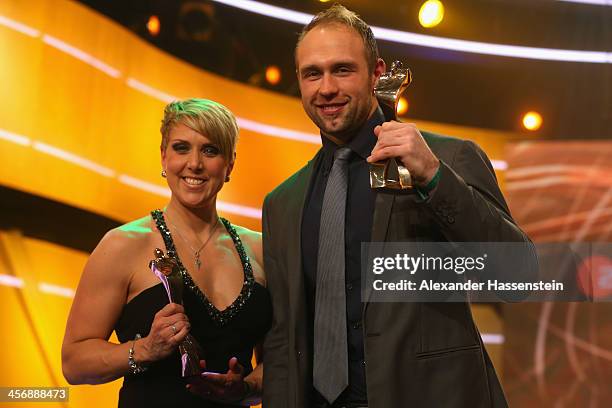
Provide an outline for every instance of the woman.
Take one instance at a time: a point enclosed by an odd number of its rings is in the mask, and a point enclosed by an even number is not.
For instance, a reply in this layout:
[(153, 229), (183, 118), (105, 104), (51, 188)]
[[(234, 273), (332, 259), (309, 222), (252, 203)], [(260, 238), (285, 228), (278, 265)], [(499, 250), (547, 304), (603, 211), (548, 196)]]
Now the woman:
[[(62, 351), (63, 373), (70, 384), (99, 384), (125, 376), (119, 399), (119, 407), (145, 406), (217, 407), (256, 403), (261, 392), (263, 367), (260, 363), (253, 371), (250, 362), (253, 348), (259, 361), (259, 345), (271, 322), (271, 303), (265, 285), (260, 234), (232, 224), (217, 215), (216, 203), (217, 194), (229, 179), (235, 162), (235, 152), (238, 130), (234, 116), (223, 106), (210, 100), (191, 99), (170, 103), (165, 109), (161, 129), (161, 154), (162, 176), (166, 178), (172, 194), (166, 208), (108, 232), (91, 255), (82, 275), (69, 316)], [(184, 284), (183, 305), (169, 303), (165, 288), (148, 266), (157, 247), (176, 258)], [(204, 350), (204, 374), (187, 382), (181, 376), (181, 362), (177, 347), (189, 332)], [(107, 342), (114, 329), (121, 344)]]

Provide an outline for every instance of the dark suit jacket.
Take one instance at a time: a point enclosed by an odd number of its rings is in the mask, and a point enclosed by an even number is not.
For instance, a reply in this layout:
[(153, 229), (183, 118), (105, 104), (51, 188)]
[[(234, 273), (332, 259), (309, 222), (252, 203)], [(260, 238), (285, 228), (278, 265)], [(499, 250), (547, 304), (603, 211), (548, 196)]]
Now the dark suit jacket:
[[(465, 303), (373, 303), (364, 305), (363, 324), (366, 364), (366, 377), (369, 406), (376, 408), (401, 407), (470, 408), (507, 406), (501, 387), (473, 320), (469, 305)], [(490, 162), (478, 146), (471, 142), (421, 132), (433, 152), (441, 161), (441, 174), (437, 188), (428, 200), (423, 202), (413, 194), (408, 195), (390, 191), (377, 192), (371, 241), (477, 241), (530, 241), (513, 221), (499, 188)], [(313, 160), (283, 183), (267, 196), (263, 208), (263, 230), (264, 264), (273, 304), (273, 325), (264, 342), (264, 408), (308, 407), (312, 377), (312, 357), (308, 348), (305, 298), (301, 256), (300, 228), (304, 203), (314, 165), (320, 157), (320, 151)]]

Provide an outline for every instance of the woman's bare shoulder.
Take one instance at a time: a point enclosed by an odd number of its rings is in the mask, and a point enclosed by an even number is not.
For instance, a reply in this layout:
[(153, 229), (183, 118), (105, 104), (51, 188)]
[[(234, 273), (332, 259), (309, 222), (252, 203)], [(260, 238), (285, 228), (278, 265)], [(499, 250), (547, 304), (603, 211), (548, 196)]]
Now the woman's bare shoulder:
[(155, 243), (154, 225), (149, 215), (120, 226), (107, 232), (90, 255), (82, 276), (82, 281), (89, 282), (92, 288), (100, 284), (100, 278), (106, 281), (110, 278), (117, 283), (127, 287), (135, 270), (137, 265), (147, 265), (147, 261), (152, 258), (151, 248)]
[(132, 253), (135, 251), (149, 247), (156, 231), (150, 215), (145, 216), (122, 225), (107, 232), (98, 245), (95, 251), (99, 251), (110, 252), (116, 255), (127, 253)]

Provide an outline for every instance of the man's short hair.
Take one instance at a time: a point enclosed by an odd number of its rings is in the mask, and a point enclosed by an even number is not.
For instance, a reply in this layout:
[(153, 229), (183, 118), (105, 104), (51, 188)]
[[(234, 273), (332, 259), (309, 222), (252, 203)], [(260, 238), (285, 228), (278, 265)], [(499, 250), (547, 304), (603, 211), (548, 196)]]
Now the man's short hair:
[(308, 25), (303, 28), (299, 36), (296, 46), (296, 51), (306, 34), (317, 26), (339, 24), (354, 29), (361, 37), (364, 43), (365, 55), (369, 70), (373, 72), (379, 57), (379, 53), (376, 40), (370, 27), (355, 13), (340, 4), (334, 4), (329, 8), (315, 15)]
[(210, 141), (218, 147), (221, 153), (229, 163), (233, 160), (239, 131), (235, 118), (231, 111), (224, 106), (214, 101), (205, 99), (193, 98), (188, 100), (170, 102), (164, 109), (164, 115), (160, 129), (162, 137), (161, 144), (161, 149), (165, 150), (167, 146), (170, 132), (173, 127), (180, 123), (207, 137)]

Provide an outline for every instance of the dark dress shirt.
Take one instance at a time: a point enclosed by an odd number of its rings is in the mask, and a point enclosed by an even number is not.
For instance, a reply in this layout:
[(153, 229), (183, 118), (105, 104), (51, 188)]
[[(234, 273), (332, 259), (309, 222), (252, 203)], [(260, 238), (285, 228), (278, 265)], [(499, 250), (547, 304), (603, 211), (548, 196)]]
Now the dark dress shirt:
[[(369, 187), (369, 165), (366, 161), (377, 141), (373, 131), (374, 127), (384, 122), (384, 116), (379, 107), (346, 146), (352, 151), (348, 164), (348, 185), (345, 217), (345, 265), (347, 326), (349, 385), (332, 406), (338, 406), (356, 404), (367, 404), (367, 397), (365, 373), (364, 344), (362, 324), (361, 280), (361, 242), (370, 242), (375, 200), (375, 191)], [(310, 346), (312, 351), (316, 283), (317, 261), (319, 242), (320, 219), (324, 194), (328, 178), (333, 162), (334, 153), (338, 146), (329, 139), (322, 137), (323, 147), (322, 157), (314, 169), (303, 213), (301, 233), (303, 270), (305, 274), (305, 284), (307, 308), (309, 315), (309, 334)], [(314, 406), (326, 406), (324, 398), (313, 388), (311, 392), (311, 400)]]

